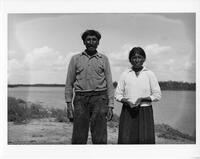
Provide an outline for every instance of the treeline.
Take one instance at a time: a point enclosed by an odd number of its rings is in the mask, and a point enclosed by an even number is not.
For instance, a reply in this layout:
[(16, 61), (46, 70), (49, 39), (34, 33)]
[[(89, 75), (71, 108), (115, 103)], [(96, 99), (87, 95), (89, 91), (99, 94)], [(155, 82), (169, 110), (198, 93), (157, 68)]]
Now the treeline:
[[(196, 90), (196, 83), (181, 82), (175, 81), (160, 81), (159, 84), (161, 88), (161, 90)], [(17, 87), (63, 87), (66, 85), (64, 84), (8, 84), (9, 89), (10, 88)], [(117, 82), (116, 81), (114, 82), (113, 83), (114, 88), (118, 87), (117, 86)]]
[(168, 81), (166, 82), (159, 82), (159, 84), (161, 88), (161, 90), (196, 90), (196, 83), (181, 82), (173, 81)]
[(63, 87), (66, 85), (62, 84), (8, 84), (9, 89), (10, 88), (15, 87)]
[[(161, 90), (194, 90), (192, 91), (196, 90), (196, 83), (181, 82), (175, 81), (160, 81), (159, 84), (161, 88)], [(118, 83), (116, 81), (114, 82), (113, 83), (114, 88), (116, 88)]]

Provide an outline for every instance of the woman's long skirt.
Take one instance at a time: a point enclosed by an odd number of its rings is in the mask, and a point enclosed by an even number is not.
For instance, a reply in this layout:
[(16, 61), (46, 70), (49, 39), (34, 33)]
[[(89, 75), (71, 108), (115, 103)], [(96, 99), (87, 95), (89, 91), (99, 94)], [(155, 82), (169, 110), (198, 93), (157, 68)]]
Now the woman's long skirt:
[(118, 142), (120, 144), (155, 144), (155, 135), (154, 126), (153, 111), (152, 106), (142, 107), (130, 108), (129, 106), (125, 105), (123, 105), (120, 117), (119, 129)]

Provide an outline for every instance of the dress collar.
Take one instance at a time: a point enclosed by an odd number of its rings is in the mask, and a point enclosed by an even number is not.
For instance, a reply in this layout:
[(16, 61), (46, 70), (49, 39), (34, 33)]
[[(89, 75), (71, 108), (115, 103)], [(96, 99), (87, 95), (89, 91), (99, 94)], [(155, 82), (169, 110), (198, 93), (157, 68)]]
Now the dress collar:
[[(147, 69), (144, 65), (143, 68), (141, 71), (138, 72), (148, 71), (148, 67)], [(133, 71), (131, 67), (127, 69), (129, 70), (127, 71), (132, 72)]]

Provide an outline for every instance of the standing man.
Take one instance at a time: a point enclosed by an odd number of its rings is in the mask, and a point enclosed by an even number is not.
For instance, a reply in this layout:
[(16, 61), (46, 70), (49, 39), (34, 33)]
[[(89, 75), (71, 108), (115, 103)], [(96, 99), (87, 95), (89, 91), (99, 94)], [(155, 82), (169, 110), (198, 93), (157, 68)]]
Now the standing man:
[[(66, 82), (65, 91), (65, 98), (67, 105), (67, 110), (68, 118), (73, 121), (73, 125), (72, 144), (85, 144), (87, 143), (89, 127), (91, 131), (92, 141), (93, 144), (107, 144), (107, 121), (111, 120), (113, 115), (114, 97), (114, 91), (112, 82), (112, 78), (109, 61), (107, 57), (97, 51), (98, 44), (101, 38), (101, 34), (97, 31), (93, 30), (86, 30), (81, 37), (86, 48), (83, 52), (73, 56), (69, 64)], [(73, 90), (75, 95), (73, 103), (74, 110), (72, 106)]]

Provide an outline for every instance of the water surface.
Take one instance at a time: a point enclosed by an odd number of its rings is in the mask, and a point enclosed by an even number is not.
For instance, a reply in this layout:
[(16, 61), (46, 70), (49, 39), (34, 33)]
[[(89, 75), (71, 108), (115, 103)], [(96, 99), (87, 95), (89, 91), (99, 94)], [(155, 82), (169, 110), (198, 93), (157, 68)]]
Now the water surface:
[[(153, 104), (154, 117), (155, 123), (163, 123), (168, 124), (173, 127), (185, 133), (187, 133), (191, 135), (194, 135), (196, 127), (195, 118), (196, 120), (196, 96), (196, 92), (194, 91), (162, 91), (162, 98), (160, 102), (154, 103)], [(29, 101), (43, 105), (45, 107), (52, 107), (64, 109), (65, 105), (66, 106), (64, 98), (64, 87), (16, 87), (14, 88), (8, 88), (8, 96), (10, 96), (23, 99), (27, 101)], [(114, 112), (118, 115), (120, 115), (121, 108), (121, 104), (115, 101), (115, 107)]]

